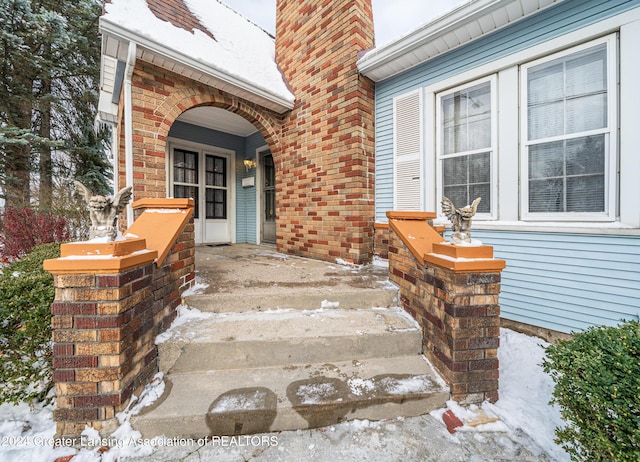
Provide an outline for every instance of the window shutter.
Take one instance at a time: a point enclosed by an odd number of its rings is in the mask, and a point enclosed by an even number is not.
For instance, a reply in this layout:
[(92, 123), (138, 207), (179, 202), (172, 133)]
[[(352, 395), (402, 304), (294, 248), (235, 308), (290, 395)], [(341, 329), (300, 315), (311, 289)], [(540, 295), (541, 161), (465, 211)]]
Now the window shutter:
[(419, 90), (394, 98), (394, 210), (401, 211), (422, 211), (423, 176), (422, 171), (422, 133), (423, 119), (422, 96)]

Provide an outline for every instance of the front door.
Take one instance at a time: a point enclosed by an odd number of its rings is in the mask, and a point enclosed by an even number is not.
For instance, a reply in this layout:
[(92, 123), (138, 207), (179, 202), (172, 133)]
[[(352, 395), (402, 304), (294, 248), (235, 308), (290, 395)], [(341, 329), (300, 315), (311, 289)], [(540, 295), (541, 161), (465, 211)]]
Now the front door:
[(173, 153), (172, 185), (174, 198), (191, 198), (195, 199), (194, 222), (195, 240), (197, 244), (216, 243), (232, 243), (232, 213), (231, 162), (232, 156), (228, 153), (211, 150), (197, 150), (174, 148)]
[(273, 157), (270, 151), (266, 151), (261, 154), (262, 183), (261, 186), (261, 228), (262, 232), (261, 241), (267, 243), (276, 243), (276, 221), (275, 178), (275, 167)]

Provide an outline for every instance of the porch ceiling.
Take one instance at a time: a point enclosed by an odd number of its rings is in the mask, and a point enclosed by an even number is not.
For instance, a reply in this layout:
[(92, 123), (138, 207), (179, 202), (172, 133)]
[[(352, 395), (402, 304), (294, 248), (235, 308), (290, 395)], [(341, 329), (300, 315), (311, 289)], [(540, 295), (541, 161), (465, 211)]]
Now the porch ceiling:
[(246, 137), (256, 132), (257, 128), (252, 124), (242, 117), (232, 112), (220, 108), (212, 107), (196, 107), (185, 112), (176, 120), (194, 125), (205, 127), (215, 130), (243, 137)]

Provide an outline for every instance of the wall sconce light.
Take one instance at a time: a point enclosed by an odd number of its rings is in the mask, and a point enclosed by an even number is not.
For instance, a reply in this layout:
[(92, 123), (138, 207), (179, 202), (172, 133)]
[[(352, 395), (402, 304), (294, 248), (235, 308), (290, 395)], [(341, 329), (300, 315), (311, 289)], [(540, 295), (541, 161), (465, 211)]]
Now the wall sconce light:
[(244, 159), (243, 162), (247, 172), (252, 168), (256, 168), (257, 164), (255, 160), (253, 159)]

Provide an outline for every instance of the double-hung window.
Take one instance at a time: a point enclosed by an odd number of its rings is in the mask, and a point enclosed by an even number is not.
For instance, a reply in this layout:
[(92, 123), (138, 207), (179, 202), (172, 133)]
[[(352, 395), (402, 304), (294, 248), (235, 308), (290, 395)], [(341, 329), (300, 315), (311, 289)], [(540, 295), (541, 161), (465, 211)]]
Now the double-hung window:
[(480, 197), (481, 201), (477, 210), (477, 218), (495, 218), (495, 177), (494, 172), (496, 161), (496, 124), (495, 77), (474, 82), (465, 86), (437, 94), (437, 147), (439, 196), (445, 196), (453, 202), (456, 207), (464, 207)]
[(616, 91), (615, 37), (609, 37), (522, 66), (521, 79), (522, 138), (523, 156), (521, 178), (523, 182), (522, 207), (524, 218), (530, 219), (595, 220), (615, 219)]

